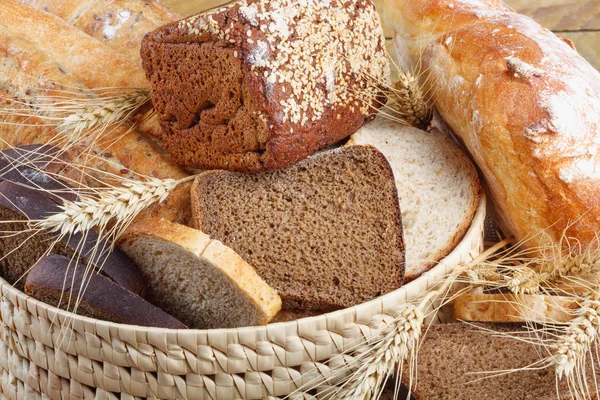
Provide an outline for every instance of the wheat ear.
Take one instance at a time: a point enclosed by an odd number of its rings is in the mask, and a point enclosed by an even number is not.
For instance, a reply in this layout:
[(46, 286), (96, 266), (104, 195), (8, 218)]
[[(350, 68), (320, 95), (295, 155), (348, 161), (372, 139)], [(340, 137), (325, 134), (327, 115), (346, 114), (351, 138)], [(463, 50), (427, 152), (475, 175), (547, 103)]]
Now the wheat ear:
[(53, 112), (59, 112), (62, 107), (64, 115), (57, 126), (58, 131), (65, 134), (72, 141), (76, 143), (80, 141), (81, 135), (90, 130), (94, 129), (103, 128), (118, 124), (130, 118), (134, 112), (146, 104), (150, 99), (149, 91), (144, 89), (134, 89), (127, 92), (107, 95), (103, 95), (93, 98), (89, 98), (84, 101), (70, 99), (63, 102), (57, 101), (50, 106), (54, 108)]
[(91, 230), (96, 227), (101, 232), (106, 233), (110, 223), (116, 224), (109, 229), (111, 233), (107, 239), (114, 240), (119, 237), (133, 219), (143, 210), (153, 204), (163, 202), (173, 189), (180, 184), (191, 180), (195, 177), (191, 176), (179, 180), (150, 178), (144, 181), (126, 180), (121, 187), (116, 187), (100, 190), (98, 196), (82, 196), (76, 201), (64, 201), (60, 213), (53, 214), (40, 221), (32, 221), (34, 229), (45, 229), (57, 234), (61, 237)]

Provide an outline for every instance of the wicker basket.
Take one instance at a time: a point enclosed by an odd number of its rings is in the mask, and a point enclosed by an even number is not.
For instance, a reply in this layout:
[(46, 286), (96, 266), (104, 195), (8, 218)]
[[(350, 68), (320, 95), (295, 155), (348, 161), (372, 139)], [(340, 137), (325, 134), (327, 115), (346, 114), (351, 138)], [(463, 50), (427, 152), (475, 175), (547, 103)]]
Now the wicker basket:
[(461, 243), (439, 265), (416, 280), (393, 292), (361, 305), (320, 316), (266, 326), (216, 330), (171, 330), (122, 325), (78, 316), (55, 308), (27, 296), (0, 279), (0, 399), (126, 399), (149, 398), (172, 399), (259, 399), (290, 394), (316, 372), (325, 373), (329, 369), (323, 362), (369, 335), (373, 322), (394, 313), (398, 306), (430, 287), (459, 263), (469, 261), (482, 250), (485, 213), (485, 200), (483, 195), (471, 226)]

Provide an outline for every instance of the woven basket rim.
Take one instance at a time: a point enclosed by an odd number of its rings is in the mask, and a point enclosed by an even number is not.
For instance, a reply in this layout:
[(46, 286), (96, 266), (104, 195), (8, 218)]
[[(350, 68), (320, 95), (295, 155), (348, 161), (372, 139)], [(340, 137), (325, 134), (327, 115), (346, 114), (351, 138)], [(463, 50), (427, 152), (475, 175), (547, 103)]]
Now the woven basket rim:
[(386, 304), (386, 300), (397, 297), (400, 292), (425, 290), (429, 287), (432, 280), (436, 281), (448, 273), (446, 260), (455, 260), (463, 253), (472, 251), (470, 244), (473, 236), (481, 235), (481, 227), (486, 216), (486, 194), (480, 190), (478, 205), (469, 227), (459, 243), (434, 267), (424, 273), (416, 279), (393, 291), (371, 300), (351, 307), (314, 316), (302, 318), (290, 321), (273, 323), (266, 325), (231, 328), (199, 329), (178, 329), (151, 327), (123, 324), (82, 316), (50, 305), (25, 294), (0, 277), (0, 285), (6, 295), (14, 296), (19, 304), (25, 304), (27, 309), (41, 310), (45, 314), (54, 316), (60, 320), (75, 321), (94, 324), (97, 328), (113, 329), (126, 327), (137, 332), (174, 333), (184, 332), (190, 334), (220, 333), (224, 334), (248, 332), (254, 329), (265, 329), (266, 326), (284, 328), (297, 326), (298, 321), (315, 321), (323, 319), (334, 319), (338, 316), (353, 311), (358, 314), (362, 311), (368, 310), (375, 304)]

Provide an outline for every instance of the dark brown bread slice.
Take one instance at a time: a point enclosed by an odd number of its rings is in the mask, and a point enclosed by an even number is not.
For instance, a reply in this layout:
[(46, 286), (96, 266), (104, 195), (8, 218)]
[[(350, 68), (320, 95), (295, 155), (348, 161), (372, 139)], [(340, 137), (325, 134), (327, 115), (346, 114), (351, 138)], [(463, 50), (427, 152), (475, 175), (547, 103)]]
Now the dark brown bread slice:
[[(495, 371), (501, 372), (526, 367), (549, 355), (543, 350), (527, 342), (487, 333), (477, 327), (461, 323), (431, 325), (418, 354), (418, 382), (413, 392), (417, 400), (472, 400), (476, 399), (497, 400), (515, 399), (522, 400), (547, 400), (571, 398), (565, 378), (556, 385), (554, 368), (539, 369), (505, 374), (481, 380), (482, 375), (472, 373)], [(524, 331), (523, 325), (513, 324), (476, 324), (480, 327), (500, 332)], [(590, 391), (594, 394), (592, 363), (588, 363), (590, 367), (587, 374)], [(596, 373), (600, 366), (596, 359), (593, 363)]]
[(190, 167), (258, 172), (275, 169), (299, 160), (348, 136), (358, 129), (386, 101), (381, 86), (388, 78), (389, 69), (385, 48), (385, 41), (378, 14), (372, 0), (301, 2), (294, 0), (240, 0), (164, 26), (146, 35), (142, 43), (141, 54), (146, 75), (151, 84), (153, 104), (159, 116), (164, 133), (161, 137), (173, 159), (178, 163)]
[[(33, 265), (48, 251), (51, 244), (54, 240), (53, 236), (45, 232), (38, 232), (34, 235), (30, 232), (24, 231), (27, 227), (26, 220), (39, 220), (53, 213), (60, 212), (56, 199), (48, 195), (43, 191), (8, 181), (2, 181), (0, 185), (0, 220), (6, 222), (1, 225), (0, 242), (0, 274), (10, 283), (19, 289), (23, 289), (23, 278)], [(103, 273), (127, 289), (138, 294), (142, 293), (145, 286), (145, 282), (141, 272), (129, 258), (118, 249), (111, 249), (109, 243), (99, 238), (97, 234), (91, 231), (84, 235), (78, 234), (72, 235), (57, 243), (51, 252), (73, 257), (75, 253), (74, 249), (78, 249), (78, 254), (84, 260), (101, 269)]]
[(25, 284), (25, 293), (41, 301), (73, 312), (77, 300), (79, 300), (76, 310), (77, 314), (118, 323), (144, 326), (183, 329), (187, 328), (184, 324), (155, 306), (103, 276), (93, 272), (87, 274), (85, 265), (72, 262), (70, 258), (58, 255), (43, 256), (27, 276)]
[(258, 174), (247, 174), (223, 171), (207, 171), (196, 179), (192, 191), (194, 222), (198, 228), (232, 248), (246, 261), (255, 268), (260, 276), (281, 295), (284, 309), (310, 309), (323, 311), (346, 307), (372, 299), (401, 286), (404, 268), (404, 250), (399, 206), (393, 175), (387, 160), (379, 151), (370, 146), (352, 146), (318, 154), (306, 160), (279, 170)]

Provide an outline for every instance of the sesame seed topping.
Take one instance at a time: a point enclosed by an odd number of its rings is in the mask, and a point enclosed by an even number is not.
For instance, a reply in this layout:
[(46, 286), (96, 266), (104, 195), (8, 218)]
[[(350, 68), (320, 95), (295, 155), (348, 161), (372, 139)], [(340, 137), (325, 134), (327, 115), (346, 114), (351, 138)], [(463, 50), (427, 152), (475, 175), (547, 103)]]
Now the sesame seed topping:
[[(235, 31), (229, 27), (220, 27), (213, 17), (221, 13), (228, 13), (228, 20), (244, 28), (237, 35), (240, 45), (247, 48), (244, 58), (250, 65), (250, 72), (263, 78), (266, 86), (278, 83), (282, 86), (276, 97), (267, 99), (280, 105), (282, 123), (290, 122), (301, 126), (311, 121), (318, 121), (328, 109), (358, 111), (364, 115), (368, 115), (382, 87), (389, 84), (389, 67), (383, 33), (377, 12), (372, 2), (368, 0), (243, 0), (185, 19), (179, 23), (180, 29), (196, 35), (206, 32), (235, 44), (235, 39), (228, 37)], [(341, 119), (339, 111), (334, 118)], [(245, 34), (247, 40), (238, 36)]]

